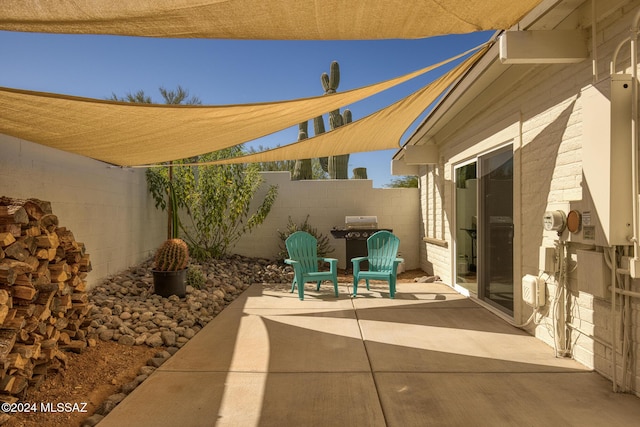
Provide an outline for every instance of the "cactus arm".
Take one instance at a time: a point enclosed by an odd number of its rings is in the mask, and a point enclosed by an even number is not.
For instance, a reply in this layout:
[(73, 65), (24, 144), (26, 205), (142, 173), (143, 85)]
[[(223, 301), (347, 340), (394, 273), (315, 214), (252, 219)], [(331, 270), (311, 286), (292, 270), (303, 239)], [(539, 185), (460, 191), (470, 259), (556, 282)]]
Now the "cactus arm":
[(329, 84), (329, 88), (334, 92), (337, 90), (340, 80), (340, 76), (339, 65), (337, 61), (333, 61), (330, 66)]

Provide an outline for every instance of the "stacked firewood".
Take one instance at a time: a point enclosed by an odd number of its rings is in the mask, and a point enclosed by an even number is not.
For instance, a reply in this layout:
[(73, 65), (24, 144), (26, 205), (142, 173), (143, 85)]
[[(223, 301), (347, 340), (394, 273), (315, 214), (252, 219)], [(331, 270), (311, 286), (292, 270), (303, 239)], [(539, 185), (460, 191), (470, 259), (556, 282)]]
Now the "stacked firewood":
[(21, 200), (0, 196), (0, 401), (15, 402), (17, 396), (29, 386), (37, 387), (49, 372), (64, 369), (67, 359), (66, 350), (78, 352), (95, 342), (86, 335), (87, 315), (90, 310), (86, 288), (86, 277), (91, 268), (89, 257), (85, 252), (84, 244), (76, 241), (71, 231), (59, 226), (57, 217), (52, 212), (50, 203), (35, 199)]

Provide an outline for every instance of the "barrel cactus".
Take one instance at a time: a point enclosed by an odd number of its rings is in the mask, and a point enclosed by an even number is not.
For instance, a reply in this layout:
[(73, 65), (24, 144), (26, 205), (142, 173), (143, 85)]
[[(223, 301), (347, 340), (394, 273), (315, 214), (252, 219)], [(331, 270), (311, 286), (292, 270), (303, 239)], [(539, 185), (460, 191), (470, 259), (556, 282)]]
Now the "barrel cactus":
[(168, 239), (158, 249), (155, 255), (154, 261), (155, 263), (155, 269), (161, 271), (176, 271), (186, 269), (189, 259), (189, 252), (187, 244), (182, 239)]

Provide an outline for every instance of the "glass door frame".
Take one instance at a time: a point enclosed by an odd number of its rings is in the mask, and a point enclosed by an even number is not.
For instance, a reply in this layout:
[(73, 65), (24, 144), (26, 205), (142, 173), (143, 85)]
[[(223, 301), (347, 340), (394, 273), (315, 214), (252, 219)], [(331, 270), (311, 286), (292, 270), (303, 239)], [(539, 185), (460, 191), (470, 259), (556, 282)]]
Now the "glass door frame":
[[(514, 235), (514, 172), (513, 168), (514, 160), (513, 144), (510, 143), (479, 155), (478, 160), (478, 226), (479, 230), (478, 237), (478, 268), (482, 271), (478, 273), (478, 299), (513, 317), (515, 304), (515, 287), (514, 272), (515, 262), (513, 249)], [(493, 217), (489, 217), (489, 210), (487, 206), (485, 189), (489, 182), (486, 177), (490, 171), (485, 170), (485, 162), (504, 153), (510, 153), (512, 165), (511, 176), (511, 196), (510, 222), (502, 222), (508, 219), (497, 216), (497, 222)], [(504, 276), (510, 284), (511, 294), (511, 308), (499, 303), (500, 299), (496, 300), (492, 299), (492, 294), (498, 295), (502, 292), (492, 292), (499, 284), (493, 280), (496, 266), (504, 266), (504, 262), (496, 262), (490, 254), (491, 239), (500, 239), (500, 234), (504, 240), (505, 234), (509, 241), (500, 253), (510, 249), (510, 265), (506, 269), (508, 274)]]
[[(477, 234), (475, 238), (475, 251), (476, 278), (475, 293), (469, 286), (465, 286), (459, 283), (459, 279), (463, 273), (460, 269), (459, 254), (459, 238), (465, 232), (458, 222), (458, 216), (460, 207), (458, 201), (458, 169), (474, 164), (476, 165), (476, 181), (478, 173), (478, 157), (473, 158), (453, 165), (453, 188), (452, 195), (454, 206), (454, 224), (452, 264), (454, 287), (465, 296), (477, 296), (478, 287), (477, 282), (477, 267), (479, 263), (478, 253), (477, 251), (478, 247)], [(478, 217), (478, 211), (477, 186), (475, 199), (476, 201), (475, 213)], [(470, 245), (474, 245), (473, 239)]]
[[(512, 192), (512, 222), (515, 222), (515, 182), (516, 178), (515, 163), (514, 140), (477, 154), (473, 157), (452, 165), (453, 187), (452, 195), (454, 210), (453, 244), (452, 253), (452, 275), (455, 289), (464, 295), (475, 298), (484, 303), (513, 318), (516, 302), (516, 282), (512, 273), (513, 293), (513, 309), (509, 309), (489, 299), (487, 293), (489, 285), (486, 278), (486, 254), (483, 249), (486, 243), (486, 234), (485, 225), (487, 213), (482, 198), (482, 177), (484, 172), (482, 166), (482, 160), (509, 151), (511, 152), (514, 165), (512, 179), (513, 183)], [(476, 179), (478, 180), (476, 200), (477, 230), (476, 248), (477, 282), (477, 294), (458, 283), (458, 233), (462, 233), (458, 224), (457, 181), (458, 169), (465, 166), (476, 163)], [(511, 270), (515, 271), (516, 266), (515, 253), (512, 252), (511, 263)], [(512, 246), (516, 236), (511, 237)]]

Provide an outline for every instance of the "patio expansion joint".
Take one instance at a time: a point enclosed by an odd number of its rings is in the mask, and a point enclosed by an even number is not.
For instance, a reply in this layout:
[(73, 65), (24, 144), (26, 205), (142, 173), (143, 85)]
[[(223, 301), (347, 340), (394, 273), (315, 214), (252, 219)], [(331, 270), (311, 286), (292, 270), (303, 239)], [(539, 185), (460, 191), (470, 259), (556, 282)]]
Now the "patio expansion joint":
[[(388, 415), (385, 412), (385, 407), (383, 403), (379, 385), (374, 371), (369, 352), (366, 345), (363, 345), (365, 353), (369, 367), (369, 372), (371, 376), (375, 389), (376, 394), (381, 411), (384, 421), (385, 425), (389, 425)], [(351, 304), (353, 308), (354, 314), (362, 342), (365, 343), (364, 332), (362, 328), (362, 324), (360, 319), (358, 315), (358, 309), (354, 303), (354, 299), (351, 299)]]
[(414, 370), (409, 371), (395, 370), (374, 370), (372, 374), (416, 374), (439, 375), (441, 374), (446, 375), (490, 375), (518, 375), (563, 374), (577, 374), (582, 375), (587, 374), (598, 373), (594, 370), (589, 370), (579, 371), (569, 369), (565, 370), (539, 370), (535, 371), (521, 370), (503, 371), (505, 370), (483, 371), (471, 371), (449, 370), (432, 370), (428, 371)]
[(365, 373), (370, 374), (371, 370), (349, 370), (337, 371), (333, 370), (331, 371), (309, 370), (300, 371), (282, 370), (235, 370), (231, 369), (227, 370), (205, 370), (183, 369), (163, 369), (159, 368), (155, 371), (158, 372), (176, 374), (206, 374), (210, 373), (214, 374), (218, 373), (225, 374), (229, 373), (240, 374), (291, 374), (295, 375), (300, 374), (329, 374), (333, 375), (338, 374), (363, 374)]

